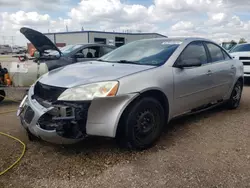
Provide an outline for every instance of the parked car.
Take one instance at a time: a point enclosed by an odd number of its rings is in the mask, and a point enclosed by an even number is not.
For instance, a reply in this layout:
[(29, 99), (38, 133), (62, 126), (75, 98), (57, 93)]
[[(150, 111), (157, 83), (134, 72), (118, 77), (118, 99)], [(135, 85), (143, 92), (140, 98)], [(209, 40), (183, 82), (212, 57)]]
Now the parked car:
[(238, 44), (234, 41), (230, 41), (232, 42), (222, 42), (221, 45), (224, 49), (228, 52)]
[(17, 46), (13, 46), (12, 49), (12, 53), (15, 54), (24, 54), (28, 51), (23, 47)]
[(0, 45), (0, 54), (3, 54), (1, 55), (12, 53), (12, 48), (8, 45)]
[[(25, 55), (19, 55), (16, 62), (2, 62), (2, 68), (4, 68), (4, 73), (7, 68), (7, 72), (10, 76), (12, 83), (12, 87), (29, 87), (42, 75), (54, 69), (64, 66), (72, 64), (78, 62), (93, 60), (100, 57), (116, 48), (113, 46), (101, 44), (80, 44), (68, 45), (59, 49), (53, 42), (40, 32), (33, 30), (29, 28), (21, 28), (20, 32), (33, 44), (37, 51), (35, 53), (34, 58), (29, 58)], [(2, 86), (5, 86), (7, 82), (3, 80), (1, 83), (1, 76), (0, 79), (0, 93), (2, 93), (0, 97), (0, 102), (4, 99), (5, 93)]]
[(250, 78), (250, 43), (245, 43), (243, 44), (239, 44), (237, 45), (229, 51), (230, 55), (235, 59), (239, 60), (243, 63), (244, 67), (244, 77), (246, 78)]
[(185, 114), (194, 113), (210, 108), (223, 103), (230, 109), (234, 109), (239, 106), (243, 85), (243, 66), (241, 62), (232, 58), (223, 48), (209, 40), (194, 38), (181, 39), (177, 38), (160, 38), (135, 41), (125, 45), (96, 60), (67, 66), (54, 70), (42, 76), (29, 90), (28, 94), (22, 101), (17, 114), (20, 118), (22, 125), (31, 137), (35, 136), (50, 142), (62, 144), (69, 144), (78, 142), (89, 135), (101, 136), (115, 138), (121, 145), (135, 149), (144, 149), (152, 146), (159, 137), (165, 124), (174, 118)]

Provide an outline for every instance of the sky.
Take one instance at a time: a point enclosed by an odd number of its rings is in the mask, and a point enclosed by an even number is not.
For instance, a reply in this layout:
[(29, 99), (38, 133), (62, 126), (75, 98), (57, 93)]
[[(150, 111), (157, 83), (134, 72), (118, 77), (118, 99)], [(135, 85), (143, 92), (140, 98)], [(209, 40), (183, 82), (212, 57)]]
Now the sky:
[(53, 32), (66, 31), (66, 26), (71, 31), (89, 30), (112, 31), (122, 32), (126, 30), (130, 32), (156, 32), (171, 37), (171, 36), (202, 37), (208, 38), (218, 42), (235, 40), (239, 41), (240, 37), (250, 41), (250, 9), (250, 0), (36, 0), (0, 0), (0, 44), (5, 43), (22, 45), (26, 45), (27, 41), (23, 35), (19, 32), (20, 28), (24, 26), (32, 28), (42, 32)]

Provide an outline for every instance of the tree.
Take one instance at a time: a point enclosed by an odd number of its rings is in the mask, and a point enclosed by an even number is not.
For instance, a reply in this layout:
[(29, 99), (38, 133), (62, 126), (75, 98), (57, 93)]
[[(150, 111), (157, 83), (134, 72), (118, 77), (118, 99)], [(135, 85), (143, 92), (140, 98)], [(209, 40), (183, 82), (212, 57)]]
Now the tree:
[(244, 39), (246, 38), (240, 38), (239, 43), (239, 44), (246, 43), (248, 42)]
[(230, 43), (233, 44), (237, 44), (237, 42), (233, 40), (232, 39)]

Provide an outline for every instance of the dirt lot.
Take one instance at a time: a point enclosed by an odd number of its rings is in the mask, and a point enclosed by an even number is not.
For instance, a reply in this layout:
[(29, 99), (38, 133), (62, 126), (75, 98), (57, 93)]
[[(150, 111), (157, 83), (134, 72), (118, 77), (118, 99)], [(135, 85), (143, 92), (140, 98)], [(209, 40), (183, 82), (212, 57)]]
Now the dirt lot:
[[(250, 186), (250, 87), (246, 86), (244, 92), (240, 108), (233, 111), (229, 111), (219, 108), (193, 116), (186, 117), (172, 122), (169, 127), (163, 134), (157, 145), (151, 149), (141, 152), (131, 152), (118, 149), (112, 140), (100, 138), (90, 138), (77, 145), (69, 146), (65, 148), (42, 142), (29, 142), (21, 128), (19, 122), (14, 113), (4, 115), (0, 115), (0, 131), (13, 135), (24, 141), (27, 145), (27, 151), (21, 163), (4, 175), (0, 177), (0, 187), (23, 187), (27, 188), (42, 187), (61, 187), (65, 188), (90, 187), (190, 187), (225, 187), (229, 188), (234, 187), (238, 188)], [(17, 158), (21, 151), (19, 144), (7, 138), (0, 136), (0, 172)], [(6, 110), (16, 108), (16, 104), (7, 101), (0, 106), (0, 112)]]
[(10, 62), (19, 60), (15, 57), (15, 58), (11, 56), (17, 55), (19, 54), (10, 54), (8, 55), (0, 55), (0, 62)]

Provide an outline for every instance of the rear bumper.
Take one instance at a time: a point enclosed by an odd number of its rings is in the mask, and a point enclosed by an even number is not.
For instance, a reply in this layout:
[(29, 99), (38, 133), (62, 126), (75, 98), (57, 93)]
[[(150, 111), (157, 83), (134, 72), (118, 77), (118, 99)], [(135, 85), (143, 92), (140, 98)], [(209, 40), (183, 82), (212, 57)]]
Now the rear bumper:
[[(88, 109), (86, 122), (84, 126), (85, 132), (81, 132), (82, 137), (72, 138), (66, 138), (60, 134), (59, 134), (57, 129), (51, 130), (44, 129), (39, 123), (42, 117), (47, 114), (54, 109), (54, 105), (48, 108), (43, 107), (37, 100), (31, 98), (33, 95), (33, 85), (29, 91), (27, 98), (22, 102), (26, 109), (19, 115), (23, 127), (31, 133), (37, 137), (49, 142), (59, 144), (71, 144), (76, 143), (84, 139), (86, 135), (90, 135), (110, 137), (115, 137), (118, 124), (121, 115), (124, 110), (127, 106), (135, 97), (139, 95), (138, 93), (130, 94), (114, 97), (100, 98), (94, 99)], [(31, 112), (27, 118), (27, 111), (28, 107)], [(19, 109), (23, 107), (21, 106)]]

